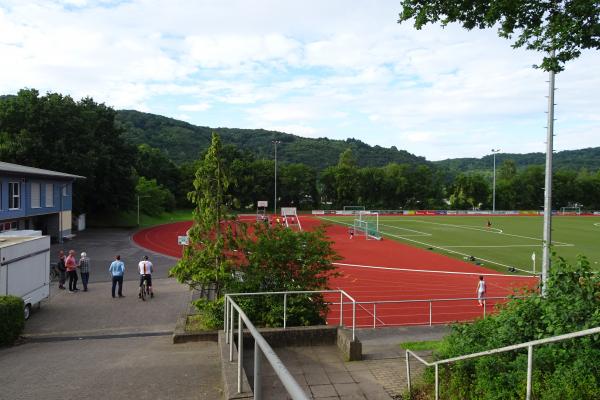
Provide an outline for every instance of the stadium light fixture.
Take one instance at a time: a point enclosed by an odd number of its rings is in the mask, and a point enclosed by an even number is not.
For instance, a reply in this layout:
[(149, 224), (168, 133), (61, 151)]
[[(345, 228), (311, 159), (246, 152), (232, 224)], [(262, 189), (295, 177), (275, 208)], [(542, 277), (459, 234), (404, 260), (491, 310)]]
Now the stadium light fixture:
[(274, 145), (274, 158), (275, 162), (274, 169), (274, 215), (278, 214), (277, 213), (277, 145), (281, 143), (281, 141), (277, 140), (273, 140), (272, 142)]
[(492, 210), (494, 215), (495, 213), (495, 197), (496, 177), (496, 153), (500, 152), (500, 149), (491, 149), (491, 151), (493, 155), (493, 210)]

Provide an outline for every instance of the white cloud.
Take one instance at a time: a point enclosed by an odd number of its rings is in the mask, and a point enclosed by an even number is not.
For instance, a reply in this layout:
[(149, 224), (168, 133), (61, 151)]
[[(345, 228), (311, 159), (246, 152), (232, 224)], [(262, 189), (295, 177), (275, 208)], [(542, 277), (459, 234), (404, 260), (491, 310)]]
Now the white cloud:
[[(158, 112), (204, 125), (277, 128), (305, 136), (356, 137), (370, 144), (391, 145), (431, 158), (485, 155), (491, 145), (510, 152), (543, 151), (547, 83), (547, 74), (531, 68), (543, 55), (510, 48), (511, 42), (498, 38), (494, 29), (466, 31), (456, 26), (428, 26), (418, 32), (409, 24), (397, 25), (398, 1), (356, 0), (351, 7), (343, 0), (293, 2), (229, 0), (172, 1), (167, 8), (161, 0), (59, 0), (1, 1), (0, 6), (0, 58), (3, 62), (0, 78), (0, 94), (13, 93), (25, 86), (77, 96), (91, 96), (114, 107)], [(600, 146), (597, 94), (600, 90), (599, 53), (589, 51), (567, 66), (567, 70), (557, 76), (557, 146)]]
[(177, 108), (183, 111), (193, 111), (191, 112), (205, 111), (209, 109), (210, 108), (210, 104), (206, 103), (196, 103), (198, 104), (193, 104), (181, 105)]

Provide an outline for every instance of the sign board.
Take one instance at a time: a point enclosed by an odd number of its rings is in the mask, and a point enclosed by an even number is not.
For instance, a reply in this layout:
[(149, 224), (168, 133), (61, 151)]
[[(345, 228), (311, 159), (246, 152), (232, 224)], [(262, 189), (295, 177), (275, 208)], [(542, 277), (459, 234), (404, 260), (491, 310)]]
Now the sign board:
[(181, 245), (189, 245), (189, 237), (187, 236), (178, 236), (178, 244)]
[(257, 207), (266, 207), (264, 208), (268, 207), (268, 201), (258, 201), (257, 203)]
[(281, 207), (281, 214), (282, 216), (291, 215), (296, 215), (297, 213), (297, 208), (295, 207)]

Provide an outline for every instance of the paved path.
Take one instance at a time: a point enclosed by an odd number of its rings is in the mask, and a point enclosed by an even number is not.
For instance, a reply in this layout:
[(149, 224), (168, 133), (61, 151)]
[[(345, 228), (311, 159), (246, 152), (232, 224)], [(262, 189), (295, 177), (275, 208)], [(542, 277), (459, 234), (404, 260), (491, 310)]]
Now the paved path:
[[(79, 235), (62, 246), (54, 245), (52, 250), (54, 259), (59, 248), (86, 251), (92, 260), (91, 281), (88, 292), (69, 293), (57, 289), (57, 282), (52, 283), (50, 300), (34, 311), (25, 328), (26, 340), (24, 344), (0, 350), (0, 399), (122, 399), (129, 399), (137, 397), (157, 399), (190, 399), (211, 400), (221, 398), (220, 360), (217, 345), (211, 342), (204, 342), (173, 345), (170, 337), (178, 316), (185, 312), (190, 296), (186, 286), (166, 277), (168, 270), (174, 263), (172, 258), (148, 254), (157, 267), (153, 282), (157, 294), (154, 299), (144, 302), (137, 298), (137, 271), (134, 267), (146, 252), (131, 243), (130, 232), (122, 230), (91, 230)], [(115, 254), (121, 254), (127, 268), (124, 286), (125, 297), (113, 299), (110, 294), (110, 285), (107, 269)]]

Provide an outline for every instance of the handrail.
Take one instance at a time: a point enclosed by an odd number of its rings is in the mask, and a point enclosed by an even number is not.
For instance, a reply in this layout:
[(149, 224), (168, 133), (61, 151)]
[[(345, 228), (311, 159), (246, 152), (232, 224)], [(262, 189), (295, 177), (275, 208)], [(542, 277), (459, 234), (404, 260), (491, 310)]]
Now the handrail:
[(557, 342), (564, 340), (576, 338), (600, 333), (600, 326), (597, 327), (570, 333), (555, 336), (548, 338), (540, 339), (517, 344), (470, 354), (431, 362), (426, 361), (410, 350), (406, 350), (407, 381), (409, 394), (411, 390), (410, 367), (409, 359), (410, 355), (428, 367), (435, 366), (435, 400), (439, 398), (438, 366), (441, 365), (463, 360), (481, 357), (483, 356), (527, 348), (528, 352), (527, 386), (526, 399), (531, 399), (532, 383), (533, 353), (533, 347), (539, 345)]
[[(319, 290), (297, 291), (286, 291), (264, 292), (234, 293), (227, 294), (226, 296), (233, 297), (268, 295), (285, 295), (283, 300), (284, 304), (283, 329), (287, 328), (287, 294), (299, 294), (322, 293), (340, 293), (340, 326), (344, 326), (343, 321), (343, 306), (346, 304), (352, 304), (352, 340), (355, 340), (356, 320), (356, 300), (345, 291), (341, 289), (336, 289), (332, 290)], [(225, 331), (227, 334), (228, 328), (227, 310), (224, 310), (224, 323)], [(344, 302), (343, 297), (349, 298), (350, 302)], [(330, 303), (334, 305), (338, 303)]]
[(295, 379), (282, 362), (275, 352), (258, 331), (237, 303), (228, 295), (226, 295), (226, 307), (231, 316), (231, 321), (233, 318), (234, 308), (238, 313), (238, 393), (241, 393), (243, 388), (241, 376), (243, 357), (243, 326), (245, 325), (255, 341), (254, 364), (255, 368), (254, 373), (254, 399), (260, 400), (262, 398), (260, 358), (262, 353), (269, 362), (278, 377), (293, 400), (308, 400), (309, 398)]

